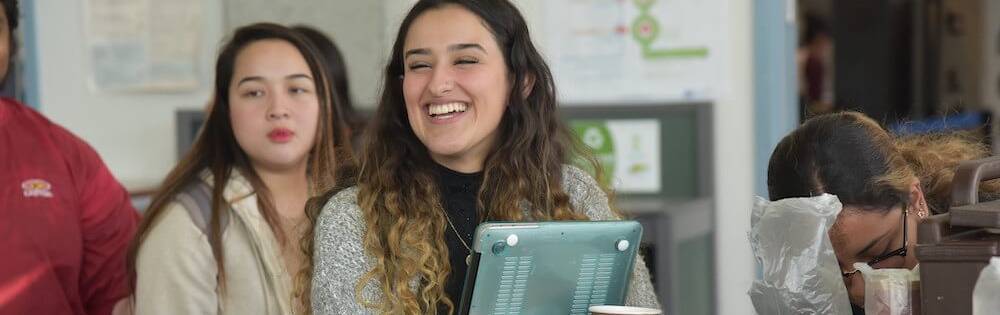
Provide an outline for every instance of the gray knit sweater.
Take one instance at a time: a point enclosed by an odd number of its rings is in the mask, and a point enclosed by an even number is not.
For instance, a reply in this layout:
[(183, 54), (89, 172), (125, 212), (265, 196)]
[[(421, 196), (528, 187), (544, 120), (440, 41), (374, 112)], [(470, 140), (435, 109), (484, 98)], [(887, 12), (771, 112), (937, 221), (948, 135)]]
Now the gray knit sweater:
[[(362, 241), (365, 225), (361, 210), (357, 203), (357, 187), (351, 187), (335, 195), (324, 207), (315, 227), (314, 270), (312, 285), (312, 305), (314, 314), (371, 314), (377, 311), (363, 306), (358, 302), (355, 292), (355, 286), (361, 277), (372, 268), (372, 259), (364, 251)], [(607, 196), (599, 187), (594, 179), (576, 167), (566, 165), (563, 170), (563, 187), (570, 197), (572, 208), (584, 213), (592, 220), (610, 220), (615, 218), (610, 209)], [(647, 267), (638, 256), (626, 299), (626, 305), (659, 308)], [(362, 299), (366, 301), (381, 301), (381, 293), (378, 284), (373, 281), (366, 284), (362, 292)]]

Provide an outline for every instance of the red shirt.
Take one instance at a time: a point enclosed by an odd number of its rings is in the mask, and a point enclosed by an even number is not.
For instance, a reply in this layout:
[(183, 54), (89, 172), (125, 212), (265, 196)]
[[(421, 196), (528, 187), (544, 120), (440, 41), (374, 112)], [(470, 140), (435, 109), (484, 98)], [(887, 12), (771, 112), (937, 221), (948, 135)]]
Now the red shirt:
[(95, 151), (83, 141), (28, 107), (9, 99), (0, 99), (0, 314), (110, 314), (116, 302), (129, 295), (125, 266), (125, 253), (137, 226), (138, 215), (131, 204), (127, 192), (114, 178)]

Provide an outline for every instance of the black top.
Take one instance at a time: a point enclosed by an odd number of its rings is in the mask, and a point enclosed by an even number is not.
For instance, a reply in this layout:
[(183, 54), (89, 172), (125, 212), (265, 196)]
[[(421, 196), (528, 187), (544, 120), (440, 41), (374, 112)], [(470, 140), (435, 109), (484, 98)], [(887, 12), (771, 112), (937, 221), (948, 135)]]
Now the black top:
[[(457, 309), (461, 300), (467, 266), (466, 257), (471, 254), (470, 249), (465, 246), (473, 246), (473, 235), (479, 222), (477, 211), (477, 194), (483, 179), (482, 172), (469, 174), (457, 172), (439, 165), (436, 170), (438, 177), (438, 187), (441, 194), (440, 199), (446, 214), (454, 225), (454, 231), (451, 226), (446, 226), (444, 234), (449, 253), (449, 260), (452, 270), (445, 286), (445, 291)], [(459, 234), (466, 244), (459, 240)]]

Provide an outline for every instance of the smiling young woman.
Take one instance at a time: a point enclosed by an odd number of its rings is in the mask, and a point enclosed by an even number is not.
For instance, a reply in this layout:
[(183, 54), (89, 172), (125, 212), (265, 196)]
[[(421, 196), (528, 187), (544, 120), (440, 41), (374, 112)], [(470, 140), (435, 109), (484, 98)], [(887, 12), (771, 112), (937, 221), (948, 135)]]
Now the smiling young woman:
[[(386, 69), (380, 104), (370, 123), (354, 187), (329, 192), (330, 200), (308, 211), (316, 221), (312, 309), (319, 314), (357, 314), (361, 313), (422, 314), (452, 313), (458, 305), (474, 230), (481, 221), (608, 220), (620, 217), (611, 207), (607, 190), (573, 163), (586, 159), (588, 168), (600, 170), (595, 161), (558, 117), (552, 74), (532, 43), (524, 20), (515, 7), (507, 0), (428, 0), (416, 2), (401, 25)], [(625, 303), (640, 306), (658, 307), (645, 264), (637, 263)]]

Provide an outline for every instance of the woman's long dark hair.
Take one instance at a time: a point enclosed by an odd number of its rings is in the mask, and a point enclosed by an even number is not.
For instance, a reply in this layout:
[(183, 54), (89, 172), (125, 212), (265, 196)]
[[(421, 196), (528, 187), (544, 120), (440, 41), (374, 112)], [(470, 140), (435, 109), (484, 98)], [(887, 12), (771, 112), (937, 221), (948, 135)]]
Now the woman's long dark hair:
[(218, 284), (224, 293), (225, 274), (222, 236), (223, 232), (222, 211), (229, 211), (229, 205), (222, 195), (234, 169), (243, 174), (255, 191), (261, 214), (281, 244), (296, 244), (297, 240), (286, 240), (280, 226), (271, 193), (251, 165), (248, 154), (237, 144), (230, 119), (229, 90), (232, 81), (236, 58), (243, 49), (252, 43), (263, 40), (280, 40), (291, 44), (302, 54), (311, 71), (320, 108), (314, 143), (307, 160), (307, 175), (312, 195), (330, 189), (335, 183), (340, 168), (350, 168), (353, 159), (348, 132), (342, 114), (335, 105), (334, 91), (330, 91), (322, 57), (314, 46), (297, 32), (281, 25), (266, 23), (259, 23), (242, 27), (236, 30), (229, 41), (222, 46), (215, 68), (214, 99), (206, 120), (191, 149), (167, 176), (154, 196), (129, 250), (128, 257), (128, 266), (132, 281), (136, 281), (135, 273), (138, 253), (144, 240), (176, 195), (193, 183), (200, 180), (202, 172), (206, 171), (212, 176), (211, 211), (207, 238), (210, 243), (218, 272)]
[(344, 115), (344, 119), (348, 124), (352, 132), (352, 136), (356, 136), (360, 134), (364, 126), (364, 118), (355, 110), (353, 100), (350, 90), (350, 84), (347, 71), (347, 67), (342, 53), (334, 41), (322, 32), (311, 27), (303, 25), (297, 25), (292, 28), (299, 32), (313, 43), (323, 57), (329, 79), (332, 86), (336, 93), (333, 94), (336, 103)]
[[(549, 68), (531, 41), (526, 22), (516, 8), (507, 0), (424, 0), (415, 4), (401, 24), (385, 71), (379, 106), (366, 131), (366, 141), (360, 162), (358, 202), (367, 228), (362, 240), (366, 253), (372, 257), (375, 266), (355, 286), (356, 296), (361, 299), (361, 287), (372, 281), (377, 282), (383, 297), (381, 301), (357, 301), (368, 307), (395, 314), (437, 313), (442, 304), (453, 312), (456, 301), (444, 294), (444, 285), (451, 272), (444, 237), (446, 222), (436, 182), (435, 166), (425, 145), (415, 136), (407, 117), (402, 89), (404, 43), (413, 21), (427, 11), (455, 5), (478, 16), (496, 41), (504, 57), (509, 85), (506, 108), (498, 128), (496, 144), (485, 159), (483, 184), (478, 194), (479, 218), (508, 221), (586, 219), (585, 215), (573, 210), (562, 186), (563, 164), (572, 164), (580, 158), (588, 162), (587, 168), (601, 171), (591, 152), (581, 145), (557, 115), (556, 91)], [(415, 292), (408, 286), (412, 279), (421, 279), (421, 287)], [(526, 200), (532, 211), (527, 218), (521, 208)], [(309, 212), (314, 219), (318, 208)]]

